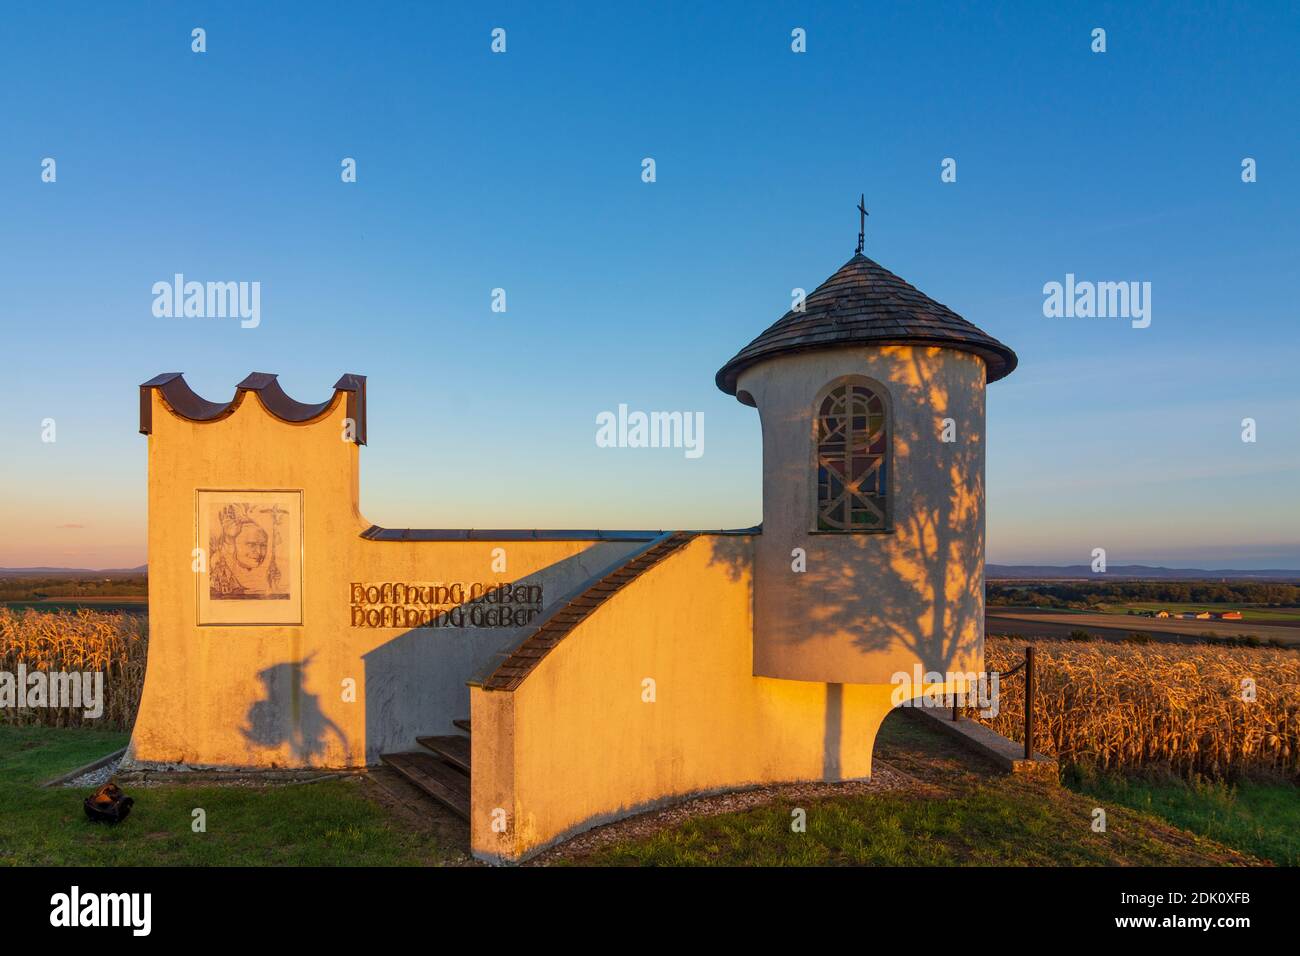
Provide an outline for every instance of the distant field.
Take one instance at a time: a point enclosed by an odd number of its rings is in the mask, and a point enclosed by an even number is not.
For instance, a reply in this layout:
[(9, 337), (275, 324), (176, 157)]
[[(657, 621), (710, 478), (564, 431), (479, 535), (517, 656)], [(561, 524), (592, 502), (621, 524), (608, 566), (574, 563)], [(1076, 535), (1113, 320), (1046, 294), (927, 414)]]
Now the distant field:
[(988, 635), (1059, 638), (1068, 637), (1072, 631), (1081, 630), (1105, 639), (1119, 640), (1134, 632), (1145, 633), (1158, 640), (1181, 641), (1193, 640), (1207, 633), (1226, 638), (1247, 634), (1257, 637), (1262, 641), (1275, 640), (1300, 646), (1300, 626), (1281, 622), (1265, 624), (1250, 620), (1232, 621), (1163, 619), (1095, 612), (1060, 611), (1026, 608), (987, 607), (985, 629)]
[(90, 609), (101, 611), (118, 611), (133, 614), (146, 614), (148, 609), (146, 596), (106, 596), (104, 597), (63, 597), (38, 600), (10, 601), (0, 602), (0, 606), (16, 611), (29, 609), (50, 612)]
[(1149, 611), (1167, 610), (1175, 613), (1208, 611), (1215, 613), (1231, 610), (1241, 611), (1244, 621), (1256, 621), (1262, 623), (1275, 623), (1294, 622), (1300, 625), (1300, 608), (1292, 607), (1264, 607), (1243, 603), (1215, 603), (1209, 604), (1179, 603), (1136, 602), (1103, 605), (1103, 613), (1114, 614), (1126, 614), (1129, 609)]

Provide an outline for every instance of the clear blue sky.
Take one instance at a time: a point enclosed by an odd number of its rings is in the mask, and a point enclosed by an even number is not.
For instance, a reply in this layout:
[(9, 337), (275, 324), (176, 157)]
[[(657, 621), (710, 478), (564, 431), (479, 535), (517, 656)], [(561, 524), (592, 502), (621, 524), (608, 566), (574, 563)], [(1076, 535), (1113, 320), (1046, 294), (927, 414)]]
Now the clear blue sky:
[[(760, 438), (757, 414), (714, 388), (713, 372), (789, 306), (791, 287), (813, 288), (853, 254), (858, 192), (868, 194), (867, 254), (1019, 351), (1020, 370), (989, 389), (988, 560), (1082, 563), (1100, 546), (1114, 563), (1300, 568), (1300, 410), (1296, 292), (1300, 259), (1300, 13), (1294, 3), (1225, 11), (1198, 5), (665, 5), (236, 4), (10, 5), (0, 16), (0, 311), (7, 357), (0, 431), (0, 565), (127, 566), (145, 561), (146, 439), (136, 434), (137, 385), (160, 371), (182, 370), (200, 395), (224, 402), (248, 371), (274, 371), (294, 398), (319, 402), (345, 370), (370, 376), (370, 445), (362, 451), (362, 513), (390, 527), (740, 527), (760, 519)], [(1082, 279), (1151, 281), (1153, 324), (1141, 331), (1120, 320), (1044, 318), (1042, 286), (1069, 273)], [(705, 454), (596, 448), (595, 415), (618, 407), (705, 412)], [(153, 317), (151, 285), (179, 271), (194, 279), (260, 281), (262, 323)], [(341, 158), (357, 158), (358, 183), (340, 183)], [(507, 314), (489, 311), (491, 288), (507, 289)], [(507, 29), (508, 53), (492, 55), (489, 32)], [(1258, 420), (1258, 443), (1240, 441), (1241, 418)], [(1241, 182), (1242, 157), (1258, 160), (1258, 183)], [(807, 29), (807, 54), (790, 52), (792, 28)], [(958, 160), (958, 182), (940, 183), (943, 158)], [(1090, 52), (1092, 28), (1107, 29), (1107, 53)], [(57, 183), (40, 182), (42, 158), (57, 159)], [(206, 28), (208, 53), (190, 52), (194, 26)], [(645, 156), (656, 158), (658, 182), (640, 181)], [(45, 417), (58, 423), (54, 445), (39, 441)]]

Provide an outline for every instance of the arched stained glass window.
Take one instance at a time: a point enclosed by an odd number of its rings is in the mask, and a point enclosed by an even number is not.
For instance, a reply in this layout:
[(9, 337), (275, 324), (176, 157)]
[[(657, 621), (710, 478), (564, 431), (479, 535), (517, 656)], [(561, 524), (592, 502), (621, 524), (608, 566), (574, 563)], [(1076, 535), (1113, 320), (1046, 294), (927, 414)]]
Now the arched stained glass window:
[(849, 381), (831, 388), (816, 410), (815, 445), (817, 476), (817, 530), (846, 532), (865, 530), (886, 530), (889, 481), (889, 426), (887, 405), (881, 393), (864, 383)]

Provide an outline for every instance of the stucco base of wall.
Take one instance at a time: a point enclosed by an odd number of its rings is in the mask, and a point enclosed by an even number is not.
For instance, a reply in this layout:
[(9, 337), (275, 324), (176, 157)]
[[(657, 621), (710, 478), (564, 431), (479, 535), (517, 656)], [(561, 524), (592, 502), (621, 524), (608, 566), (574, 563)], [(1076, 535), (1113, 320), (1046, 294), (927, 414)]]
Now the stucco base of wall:
[(350, 774), (367, 772), (367, 766), (347, 765), (330, 766), (326, 765), (298, 766), (293, 764), (277, 765), (259, 765), (210, 764), (133, 759), (128, 752), (122, 759), (118, 767), (118, 772), (123, 773), (159, 775), (166, 774), (181, 777), (188, 774), (213, 774), (247, 776), (265, 776), (268, 780), (277, 777), (315, 777), (325, 774)]

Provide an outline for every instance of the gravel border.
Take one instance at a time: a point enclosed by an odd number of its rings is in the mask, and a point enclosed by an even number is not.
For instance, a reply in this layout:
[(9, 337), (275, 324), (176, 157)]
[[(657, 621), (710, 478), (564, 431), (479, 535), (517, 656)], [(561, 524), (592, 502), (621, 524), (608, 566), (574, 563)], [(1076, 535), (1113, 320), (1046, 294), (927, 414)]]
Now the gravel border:
[(62, 787), (87, 788), (85, 787), (97, 788), (110, 780), (120, 765), (121, 758), (109, 762), (98, 768), (85, 773), (63, 783)]
[(45, 782), (39, 785), (43, 788), (51, 788), (61, 786), (82, 785), (72, 783), (90, 775), (111, 763), (115, 770), (124, 758), (126, 751), (124, 747), (107, 755)]

